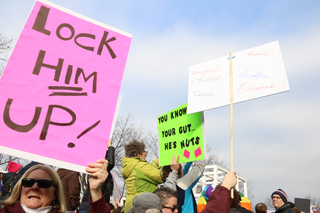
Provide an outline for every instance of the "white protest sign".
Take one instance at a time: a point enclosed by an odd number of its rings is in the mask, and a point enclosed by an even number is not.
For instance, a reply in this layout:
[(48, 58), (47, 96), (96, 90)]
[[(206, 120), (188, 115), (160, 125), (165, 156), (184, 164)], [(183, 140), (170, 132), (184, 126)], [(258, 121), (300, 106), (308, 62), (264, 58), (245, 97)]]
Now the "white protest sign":
[[(246, 50), (233, 54), (233, 77), (234, 103), (240, 102), (290, 90), (278, 41), (274, 42)], [(191, 66), (189, 70), (188, 114), (206, 110), (230, 104), (230, 76), (229, 57), (227, 54), (226, 56)]]

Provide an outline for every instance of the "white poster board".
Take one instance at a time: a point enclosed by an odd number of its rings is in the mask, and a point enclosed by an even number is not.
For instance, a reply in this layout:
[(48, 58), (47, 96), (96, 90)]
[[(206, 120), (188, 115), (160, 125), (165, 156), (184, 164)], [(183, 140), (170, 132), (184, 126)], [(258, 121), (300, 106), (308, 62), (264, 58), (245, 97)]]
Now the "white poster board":
[[(264, 45), (242, 51), (233, 54), (232, 63), (233, 61), (233, 81), (234, 103), (240, 102), (286, 91), (290, 90), (281, 53), (278, 41), (276, 41)], [(230, 104), (230, 76), (229, 57), (227, 54), (226, 56), (191, 66), (189, 70), (188, 104), (188, 114), (206, 110)]]

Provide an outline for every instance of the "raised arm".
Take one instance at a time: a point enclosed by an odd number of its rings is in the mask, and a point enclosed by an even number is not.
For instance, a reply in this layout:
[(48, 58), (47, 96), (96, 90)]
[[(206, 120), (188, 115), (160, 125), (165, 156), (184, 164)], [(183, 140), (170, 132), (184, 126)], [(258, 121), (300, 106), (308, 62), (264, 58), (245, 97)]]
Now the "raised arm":
[(201, 213), (229, 213), (231, 207), (232, 201), (232, 199), (230, 195), (230, 189), (236, 185), (237, 181), (236, 176), (236, 172), (232, 170), (233, 171), (230, 171), (226, 174), (220, 187), (219, 187), (212, 192), (205, 208)]
[[(191, 186), (193, 183), (195, 186), (196, 182), (195, 181), (200, 178), (204, 170), (205, 166), (205, 160), (201, 160), (197, 161), (194, 161), (193, 164), (192, 169), (188, 171), (186, 171), (188, 172), (183, 174), (185, 175), (180, 179), (179, 178), (178, 183), (179, 187), (181, 187), (179, 183), (183, 183), (181, 184), (184, 186), (183, 188)], [(188, 167), (190, 167), (188, 162), (186, 165)], [(184, 171), (185, 172), (185, 168)]]
[(89, 163), (88, 166), (90, 166), (86, 168), (86, 171), (90, 174), (89, 179), (90, 190), (92, 199), (92, 202), (94, 202), (98, 200), (103, 197), (101, 190), (101, 186), (108, 176), (107, 168), (108, 164), (108, 161), (104, 159), (100, 159), (95, 163)]
[(179, 162), (180, 155), (176, 158), (175, 154), (173, 158), (173, 159), (170, 165), (171, 170), (173, 170), (168, 174), (170, 175), (166, 178), (166, 182), (163, 185), (166, 187), (168, 187), (175, 190), (176, 192), (176, 184), (178, 176), (178, 172), (180, 167)]

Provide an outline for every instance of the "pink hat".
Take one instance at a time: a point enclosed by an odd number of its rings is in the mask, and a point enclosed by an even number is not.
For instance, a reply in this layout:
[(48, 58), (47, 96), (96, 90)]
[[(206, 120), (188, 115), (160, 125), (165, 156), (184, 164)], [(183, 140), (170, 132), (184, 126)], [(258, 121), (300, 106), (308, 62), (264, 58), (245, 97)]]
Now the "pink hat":
[(10, 172), (14, 172), (18, 171), (21, 167), (21, 165), (17, 163), (10, 161), (9, 162), (7, 170)]

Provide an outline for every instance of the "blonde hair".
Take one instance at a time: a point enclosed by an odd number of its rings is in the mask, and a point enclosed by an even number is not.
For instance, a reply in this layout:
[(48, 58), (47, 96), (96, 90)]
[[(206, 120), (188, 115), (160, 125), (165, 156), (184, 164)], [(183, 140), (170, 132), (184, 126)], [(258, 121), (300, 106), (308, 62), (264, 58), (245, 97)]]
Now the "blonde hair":
[(22, 179), (26, 178), (30, 173), (38, 169), (40, 169), (47, 173), (51, 178), (53, 182), (58, 186), (55, 190), (56, 195), (56, 199), (53, 202), (53, 208), (56, 208), (60, 210), (57, 212), (65, 212), (66, 210), (66, 206), (64, 197), (63, 188), (61, 181), (58, 175), (51, 167), (43, 165), (35, 165), (26, 171), (17, 183), (14, 188), (9, 198), (1, 202), (3, 206), (9, 205), (13, 205), (18, 202), (20, 201), (20, 199), (22, 188)]

